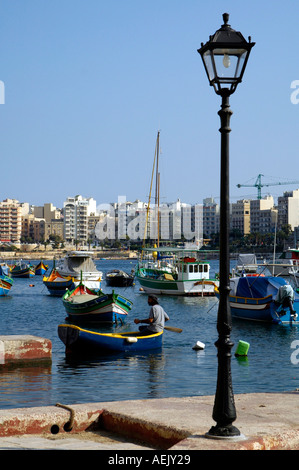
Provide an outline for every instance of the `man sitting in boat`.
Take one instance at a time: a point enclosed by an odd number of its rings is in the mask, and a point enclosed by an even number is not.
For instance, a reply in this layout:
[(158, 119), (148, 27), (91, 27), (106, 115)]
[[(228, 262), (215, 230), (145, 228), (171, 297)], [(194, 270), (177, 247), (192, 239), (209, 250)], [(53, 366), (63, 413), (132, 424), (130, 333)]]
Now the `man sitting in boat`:
[(296, 315), (296, 312), (293, 307), (294, 297), (295, 299), (294, 291), (291, 285), (287, 284), (279, 287), (275, 300), (275, 304), (281, 305), (283, 309), (284, 308), (289, 308), (290, 310), (291, 315)]
[(144, 335), (149, 335), (163, 331), (165, 322), (169, 320), (169, 317), (162, 307), (159, 303), (157, 297), (153, 295), (148, 295), (148, 303), (151, 307), (149, 315), (147, 319), (142, 320), (134, 319), (134, 324), (145, 323), (148, 325), (146, 326), (140, 326), (139, 331)]

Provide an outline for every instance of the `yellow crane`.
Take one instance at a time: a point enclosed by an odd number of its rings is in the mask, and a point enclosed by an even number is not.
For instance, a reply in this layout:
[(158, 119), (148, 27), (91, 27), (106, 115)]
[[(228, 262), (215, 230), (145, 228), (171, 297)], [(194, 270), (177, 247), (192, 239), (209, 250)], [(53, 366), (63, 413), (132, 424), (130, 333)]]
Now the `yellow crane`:
[(299, 184), (299, 181), (288, 181), (284, 182), (268, 183), (262, 184), (261, 180), (262, 174), (259, 174), (254, 184), (250, 185), (251, 184), (237, 184), (238, 189), (239, 188), (244, 187), (256, 187), (258, 191), (257, 199), (261, 199), (262, 198), (261, 193), (261, 188), (264, 187), (274, 186), (279, 185), (298, 184)]

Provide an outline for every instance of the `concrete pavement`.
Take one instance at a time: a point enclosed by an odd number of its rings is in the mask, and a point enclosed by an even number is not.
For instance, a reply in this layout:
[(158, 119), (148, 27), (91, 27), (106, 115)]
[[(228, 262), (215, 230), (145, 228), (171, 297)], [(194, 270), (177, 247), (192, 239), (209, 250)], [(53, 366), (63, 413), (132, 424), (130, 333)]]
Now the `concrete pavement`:
[(166, 450), (178, 453), (199, 450), (262, 450), (280, 449), (291, 450), (299, 449), (299, 391), (280, 393), (263, 393), (234, 395), (237, 412), (237, 420), (233, 424), (240, 430), (242, 440), (223, 440), (207, 438), (205, 435), (214, 424), (212, 417), (214, 397), (208, 396), (139, 400), (82, 404), (0, 410), (0, 450), (18, 449), (51, 450), (61, 449), (68, 450), (128, 450), (132, 451), (143, 450)]

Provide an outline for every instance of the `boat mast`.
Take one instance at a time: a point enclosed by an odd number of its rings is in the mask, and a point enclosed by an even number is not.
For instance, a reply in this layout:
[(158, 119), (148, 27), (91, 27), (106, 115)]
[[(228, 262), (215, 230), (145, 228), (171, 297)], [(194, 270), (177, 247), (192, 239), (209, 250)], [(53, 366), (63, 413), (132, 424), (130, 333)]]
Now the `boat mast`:
[(156, 142), (155, 152), (153, 166), (151, 179), (150, 190), (149, 194), (147, 210), (145, 226), (144, 233), (141, 257), (142, 260), (146, 237), (147, 236), (149, 219), (150, 205), (152, 189), (153, 181), (155, 170), (155, 165), (156, 167), (156, 186), (157, 184), (157, 173), (158, 165), (159, 139), (160, 131), (158, 131)]
[(159, 221), (159, 211), (160, 191), (160, 183), (159, 162), (159, 139), (160, 133), (158, 130), (156, 149), (157, 156), (156, 163), (156, 178), (155, 199), (156, 215), (157, 227), (157, 247), (159, 247), (159, 230), (160, 226)]

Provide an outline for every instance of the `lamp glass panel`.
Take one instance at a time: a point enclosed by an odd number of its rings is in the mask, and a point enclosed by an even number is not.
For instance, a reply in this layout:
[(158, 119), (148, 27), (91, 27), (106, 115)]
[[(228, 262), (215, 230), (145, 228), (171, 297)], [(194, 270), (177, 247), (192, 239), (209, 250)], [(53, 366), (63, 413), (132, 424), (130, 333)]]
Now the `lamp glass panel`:
[(208, 75), (210, 81), (214, 79), (215, 77), (215, 73), (213, 61), (211, 52), (212, 51), (208, 50), (203, 54), (203, 59), (205, 64)]
[(247, 52), (245, 49), (214, 49), (213, 52), (217, 76), (219, 80), (228, 83), (235, 81), (235, 79), (239, 78), (242, 72), (243, 67)]

